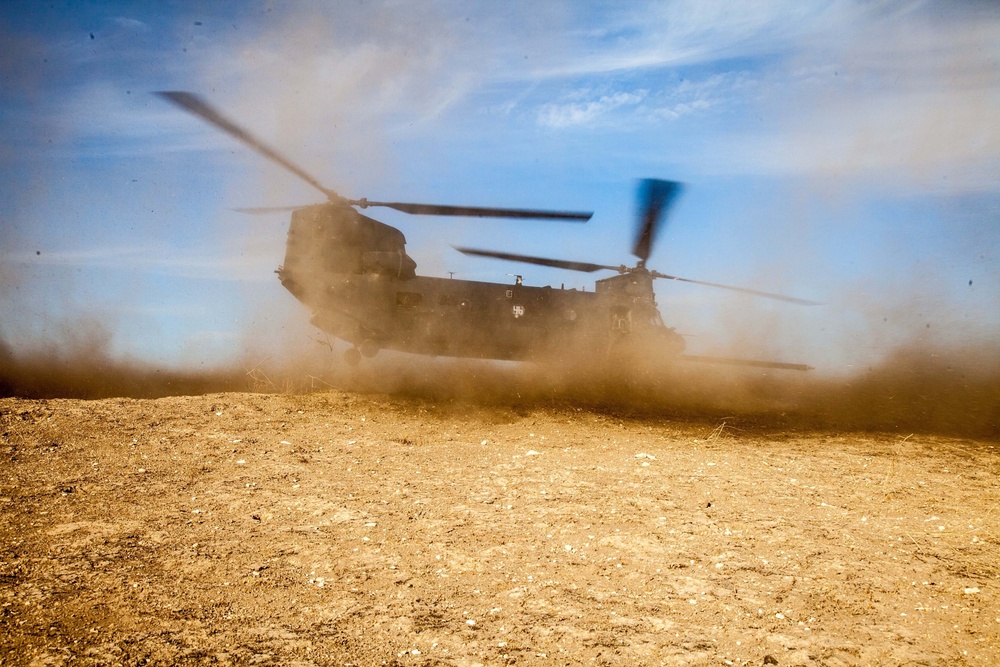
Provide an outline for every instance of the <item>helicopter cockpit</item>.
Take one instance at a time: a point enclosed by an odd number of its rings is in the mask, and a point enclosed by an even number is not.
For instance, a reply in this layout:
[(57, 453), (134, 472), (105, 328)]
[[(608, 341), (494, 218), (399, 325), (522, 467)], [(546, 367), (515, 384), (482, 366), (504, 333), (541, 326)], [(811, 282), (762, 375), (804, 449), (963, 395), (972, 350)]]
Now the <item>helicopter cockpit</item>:
[(301, 274), (313, 276), (326, 274), (377, 275), (407, 280), (415, 277), (416, 262), (405, 253), (405, 237), (398, 229), (362, 215), (351, 207), (332, 204), (322, 204), (297, 209), (293, 212), (288, 234), (284, 270), (290, 277)]

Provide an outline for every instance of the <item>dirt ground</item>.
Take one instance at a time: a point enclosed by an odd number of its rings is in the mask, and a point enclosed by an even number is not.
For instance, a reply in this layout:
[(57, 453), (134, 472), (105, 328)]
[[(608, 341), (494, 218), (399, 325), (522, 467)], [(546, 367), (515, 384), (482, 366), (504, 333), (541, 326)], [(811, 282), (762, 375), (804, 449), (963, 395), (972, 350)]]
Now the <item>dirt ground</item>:
[(204, 664), (307, 665), (646, 664), (685, 665), (1000, 665), (1000, 531), (996, 524), (1000, 487), (1000, 453), (994, 440), (887, 433), (817, 431), (731, 418), (682, 419), (540, 403), (519, 407), (334, 390), (314, 393), (229, 393), (141, 400), (0, 399), (0, 605), (0, 663), (5, 665)]

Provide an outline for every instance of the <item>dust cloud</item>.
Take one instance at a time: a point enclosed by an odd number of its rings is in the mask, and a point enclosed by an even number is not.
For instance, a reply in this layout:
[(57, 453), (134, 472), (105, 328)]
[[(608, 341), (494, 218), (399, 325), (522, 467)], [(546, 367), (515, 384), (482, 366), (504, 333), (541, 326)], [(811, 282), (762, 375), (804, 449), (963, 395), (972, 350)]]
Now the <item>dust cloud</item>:
[(1000, 349), (995, 345), (971, 346), (965, 349), (938, 349), (916, 344), (895, 349), (879, 363), (846, 377), (832, 377), (819, 373), (725, 366), (693, 362), (652, 362), (633, 371), (594, 369), (543, 364), (498, 364), (460, 360), (421, 360), (396, 366), (379, 365), (345, 378), (343, 387), (360, 391), (376, 391), (431, 400), (507, 406), (516, 412), (558, 406), (599, 411), (644, 418), (723, 420), (733, 427), (752, 429), (820, 429), (838, 431), (872, 430), (901, 433), (931, 433), (984, 437), (1000, 436)]
[(50, 342), (22, 354), (0, 340), (0, 395), (33, 398), (154, 397), (240, 391), (287, 393), (339, 390), (392, 395), (404, 400), (430, 401), (460, 410), (478, 406), (506, 409), (521, 415), (544, 409), (586, 410), (643, 419), (699, 420), (747, 430), (783, 430), (876, 431), (994, 438), (1000, 436), (1000, 347), (991, 341), (962, 348), (939, 348), (918, 342), (893, 349), (883, 360), (843, 378), (817, 373), (726, 366), (684, 361), (646, 361), (630, 370), (550, 363), (521, 363), (417, 356), (384, 351), (353, 369), (341, 360), (342, 345), (318, 333), (292, 353), (293, 344), (271, 356), (248, 352), (242, 361), (212, 368), (158, 368), (141, 361), (112, 358), (102, 342), (99, 326), (72, 341)]
[(84, 319), (71, 326), (67, 326), (54, 337), (17, 348), (0, 338), (0, 396), (14, 396), (28, 398), (68, 398), (91, 399), (113, 397), (153, 398), (171, 395), (183, 395), (242, 389), (238, 381), (243, 378), (224, 368), (205, 370), (159, 368), (146, 362), (114, 356), (109, 349), (110, 331), (98, 320)]

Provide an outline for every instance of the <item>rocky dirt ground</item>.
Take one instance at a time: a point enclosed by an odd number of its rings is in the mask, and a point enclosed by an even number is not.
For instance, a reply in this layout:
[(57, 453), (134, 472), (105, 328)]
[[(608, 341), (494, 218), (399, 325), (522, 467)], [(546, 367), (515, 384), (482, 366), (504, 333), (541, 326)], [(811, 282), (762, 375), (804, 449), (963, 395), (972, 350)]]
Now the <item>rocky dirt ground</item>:
[(333, 391), (303, 394), (230, 393), (156, 399), (52, 400), (0, 399), (0, 663), (7, 665), (200, 664), (312, 665), (641, 664), (692, 665), (1000, 665), (1000, 528), (1000, 453), (994, 440), (884, 433), (816, 431), (732, 418), (677, 419), (561, 405), (505, 406)]

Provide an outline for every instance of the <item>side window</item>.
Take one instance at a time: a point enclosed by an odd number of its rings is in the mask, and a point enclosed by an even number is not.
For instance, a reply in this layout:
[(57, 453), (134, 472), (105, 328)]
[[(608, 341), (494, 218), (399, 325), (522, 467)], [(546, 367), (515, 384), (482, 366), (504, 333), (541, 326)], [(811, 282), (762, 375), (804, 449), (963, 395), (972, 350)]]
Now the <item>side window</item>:
[(396, 299), (397, 306), (405, 308), (416, 308), (422, 301), (423, 296), (421, 293), (407, 292), (397, 292)]

